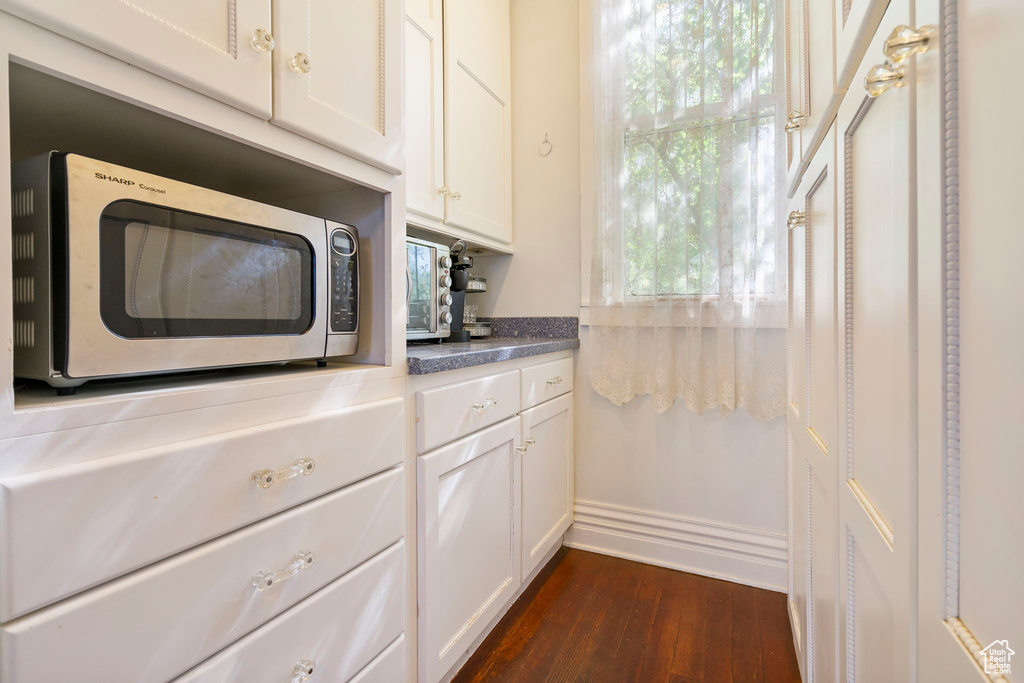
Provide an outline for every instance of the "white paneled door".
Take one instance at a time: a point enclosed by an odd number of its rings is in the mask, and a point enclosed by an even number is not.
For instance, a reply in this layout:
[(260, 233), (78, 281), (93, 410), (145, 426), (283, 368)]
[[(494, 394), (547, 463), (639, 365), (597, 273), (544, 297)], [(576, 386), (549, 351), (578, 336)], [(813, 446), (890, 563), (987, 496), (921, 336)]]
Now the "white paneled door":
[(418, 458), (417, 467), (418, 542), (419, 680), (424, 683), (436, 683), (450, 669), (518, 589), (521, 578), (520, 568), (519, 507), (520, 493), (519, 460), (516, 448), (520, 438), (520, 419), (517, 415)]
[(522, 577), (528, 577), (550, 550), (561, 544), (562, 535), (571, 524), (574, 485), (573, 448), (573, 395), (569, 393), (522, 412), (523, 448), (521, 459), (522, 498), (521, 511), (521, 545)]
[(407, 210), (437, 221), (444, 220), (444, 92), (443, 20), (441, 0), (406, 0), (405, 47), (406, 196)]
[(509, 244), (512, 240), (511, 189), (511, 140), (509, 18), (509, 0), (446, 0), (445, 5), (445, 106), (446, 118), (445, 135), (447, 174), (446, 223)]
[(828, 133), (809, 166), (790, 206), (789, 222), (791, 239), (790, 282), (794, 293), (790, 330), (791, 377), (791, 401), (787, 416), (790, 444), (790, 483), (793, 506), (793, 582), (790, 609), (795, 634), (799, 634), (798, 649), (808, 655), (800, 658), (805, 680), (834, 681), (836, 666), (836, 555), (837, 410), (836, 307), (835, 283), (836, 249), (836, 173), (834, 133)]
[(391, 172), (400, 172), (402, 155), (401, 78), (401, 3), (384, 0), (309, 0), (303, 3), (280, 1), (274, 3), (274, 25), (277, 45), (274, 50), (274, 123), (306, 137), (340, 150)]
[(2, 0), (0, 8), (39, 24), (135, 65), (266, 119), (271, 117), (271, 51), (274, 38), (271, 22), (271, 0), (96, 0), (89, 2), (78, 0)]
[(913, 212), (915, 162), (912, 153), (916, 130), (912, 107), (914, 63), (906, 64), (906, 87), (891, 87), (872, 98), (864, 89), (865, 77), (885, 59), (882, 48), (887, 34), (898, 24), (911, 24), (910, 0), (892, 0), (838, 115), (840, 195), (844, 197), (840, 275), (840, 383), (843, 399), (838, 444), (842, 483), (839, 492), (839, 526), (842, 607), (842, 670), (847, 681), (913, 680), (912, 651), (916, 638), (913, 618), (916, 590), (917, 517), (916, 512), (917, 465), (916, 228)]

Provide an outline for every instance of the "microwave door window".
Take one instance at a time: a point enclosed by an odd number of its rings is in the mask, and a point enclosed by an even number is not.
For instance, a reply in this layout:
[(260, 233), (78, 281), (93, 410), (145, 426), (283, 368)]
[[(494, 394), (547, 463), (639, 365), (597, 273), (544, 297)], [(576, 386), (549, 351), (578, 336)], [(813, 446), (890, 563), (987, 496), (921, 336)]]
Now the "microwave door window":
[(255, 336), (301, 334), (311, 327), (313, 320), (313, 250), (301, 236), (134, 202), (117, 202), (107, 207), (101, 219), (101, 315), (105, 324), (113, 333), (129, 338)]
[(409, 311), (408, 313), (407, 330), (414, 332), (433, 332), (433, 300), (434, 278), (432, 248), (412, 243), (407, 243), (407, 252), (410, 281)]

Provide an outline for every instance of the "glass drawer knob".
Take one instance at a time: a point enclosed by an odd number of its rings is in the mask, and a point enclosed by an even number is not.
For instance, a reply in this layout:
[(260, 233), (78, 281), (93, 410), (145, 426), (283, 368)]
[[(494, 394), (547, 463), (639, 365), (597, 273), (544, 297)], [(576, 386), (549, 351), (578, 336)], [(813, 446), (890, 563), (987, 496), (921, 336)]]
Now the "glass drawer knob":
[(288, 65), (293, 72), (301, 74), (308, 74), (311, 70), (310, 58), (306, 54), (299, 52), (289, 60)]
[(292, 677), (288, 683), (304, 683), (310, 680), (315, 672), (316, 665), (314, 660), (304, 659), (298, 661), (295, 666)]
[(262, 53), (269, 52), (273, 50), (275, 46), (275, 40), (271, 33), (263, 29), (256, 29), (250, 39), (250, 45), (254, 51)]

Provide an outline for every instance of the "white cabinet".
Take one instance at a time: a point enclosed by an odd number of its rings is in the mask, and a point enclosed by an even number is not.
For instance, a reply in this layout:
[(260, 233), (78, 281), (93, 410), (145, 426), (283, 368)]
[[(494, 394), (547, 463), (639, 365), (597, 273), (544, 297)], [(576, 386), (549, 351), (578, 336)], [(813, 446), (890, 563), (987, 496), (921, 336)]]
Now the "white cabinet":
[(837, 655), (834, 645), (837, 613), (836, 594), (837, 564), (836, 491), (838, 476), (836, 456), (838, 386), (837, 381), (836, 280), (836, 165), (834, 132), (829, 132), (809, 165), (790, 207), (790, 286), (793, 294), (790, 321), (790, 403), (787, 414), (790, 482), (790, 492), (793, 502), (790, 613), (798, 639), (797, 648), (805, 680), (835, 680)]
[(301, 3), (284, 0), (134, 0), (99, 0), (87, 3), (63, 0), (41, 3), (28, 0), (0, 0), (1, 8), (192, 89), (232, 105), (292, 131), (396, 174), (400, 169), (402, 153), (400, 3), (389, 0), (311, 0)]
[(407, 210), (440, 223), (445, 218), (444, 168), (444, 72), (442, 7), (440, 0), (406, 0), (405, 44), (406, 202)]
[(275, 0), (273, 16), (277, 45), (274, 50), (274, 123), (393, 172), (398, 172), (402, 155), (400, 101), (400, 3), (383, 0), (311, 0), (301, 3)]
[(118, 0), (97, 0), (93, 2), (74, 0), (2, 0), (0, 8), (51, 29), (135, 65), (264, 118), (271, 116), (271, 54), (261, 32), (271, 32), (271, 0), (137, 0), (133, 2)]
[(417, 512), (419, 552), (419, 678), (422, 683), (435, 683), (449, 670), (519, 588), (521, 578), (519, 540), (519, 462), (516, 447), (520, 440), (520, 418), (514, 417), (418, 458)]
[[(443, 85), (439, 79), (439, 54), (441, 35), (438, 23), (439, 8), (435, 3), (410, 2), (407, 8), (406, 82), (409, 192), (408, 209), (414, 215), (410, 221), (440, 232), (505, 245), (512, 243), (511, 184), (511, 95), (509, 13), (508, 0), (445, 0), (443, 16)], [(443, 115), (443, 131), (438, 125)]]
[(450, 191), (447, 197), (446, 222), (456, 227), (479, 233), (505, 243), (512, 241), (511, 204), (511, 138), (509, 12), (508, 0), (445, 0), (446, 140), (447, 185)]
[(574, 486), (573, 455), (573, 397), (570, 392), (521, 413), (523, 450), (521, 456), (522, 499), (521, 510), (521, 547), (522, 577), (528, 577), (551, 549), (561, 544), (561, 537), (571, 524)]

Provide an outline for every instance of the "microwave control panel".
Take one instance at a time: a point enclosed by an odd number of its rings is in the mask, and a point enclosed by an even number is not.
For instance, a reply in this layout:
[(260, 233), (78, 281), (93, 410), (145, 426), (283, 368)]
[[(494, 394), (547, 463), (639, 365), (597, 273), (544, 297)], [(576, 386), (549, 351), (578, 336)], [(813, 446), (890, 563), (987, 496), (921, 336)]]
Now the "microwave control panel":
[(359, 274), (357, 255), (357, 242), (353, 232), (340, 228), (332, 230), (330, 236), (331, 278), (330, 288), (331, 304), (330, 331), (334, 333), (356, 332), (358, 324), (358, 296)]

